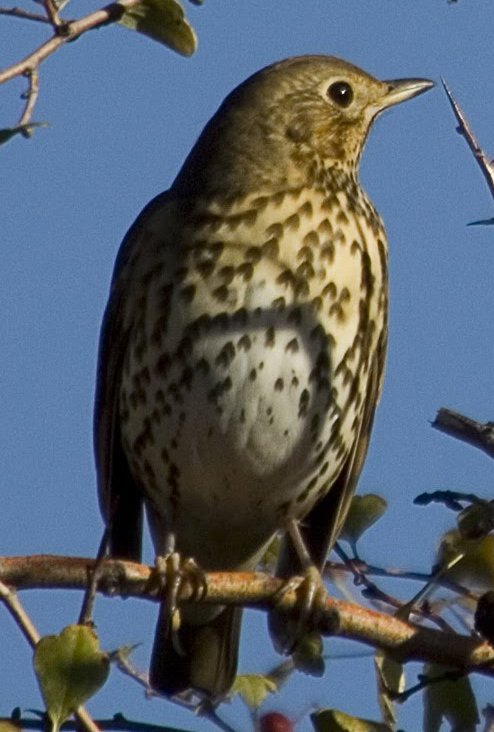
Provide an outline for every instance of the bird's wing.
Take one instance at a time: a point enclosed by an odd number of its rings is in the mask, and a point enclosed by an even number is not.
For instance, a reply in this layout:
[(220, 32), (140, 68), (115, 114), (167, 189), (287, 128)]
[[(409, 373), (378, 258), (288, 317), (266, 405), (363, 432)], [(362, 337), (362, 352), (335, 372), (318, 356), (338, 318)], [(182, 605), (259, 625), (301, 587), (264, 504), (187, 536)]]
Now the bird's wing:
[[(328, 492), (312, 509), (302, 522), (300, 528), (305, 544), (314, 564), (322, 570), (328, 554), (334, 545), (343, 527), (367, 452), (376, 407), (379, 400), (383, 378), (386, 347), (386, 338), (384, 330), (370, 369), (364, 411), (358, 435), (338, 477)], [(289, 577), (300, 572), (301, 566), (297, 553), (287, 536), (282, 545), (277, 572), (278, 576)]]
[(125, 294), (129, 292), (128, 283), (135, 266), (135, 250), (151, 218), (166, 202), (167, 192), (157, 197), (146, 206), (125, 236), (119, 251), (114, 270), (109, 299), (104, 315), (99, 344), (94, 419), (94, 446), (100, 507), (109, 535), (109, 550), (111, 555), (139, 561), (141, 554), (143, 511), (143, 502), (141, 492), (133, 479), (123, 450), (118, 416), (121, 375), (132, 322), (125, 318)]

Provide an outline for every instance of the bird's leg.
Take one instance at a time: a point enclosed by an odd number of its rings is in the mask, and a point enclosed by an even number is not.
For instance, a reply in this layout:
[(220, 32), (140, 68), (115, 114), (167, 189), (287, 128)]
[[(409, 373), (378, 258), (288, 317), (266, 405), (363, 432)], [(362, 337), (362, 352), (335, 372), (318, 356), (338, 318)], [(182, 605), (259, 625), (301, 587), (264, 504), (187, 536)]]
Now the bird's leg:
[(206, 595), (207, 587), (204, 573), (192, 557), (182, 557), (179, 552), (175, 551), (175, 534), (169, 533), (163, 552), (155, 557), (155, 569), (153, 580), (158, 582), (159, 588), (163, 598), (163, 602), (166, 609), (166, 621), (168, 625), (168, 631), (171, 635), (176, 652), (183, 655), (183, 651), (180, 647), (178, 632), (180, 625), (180, 611), (178, 605), (181, 589), (185, 583), (192, 586), (191, 600), (196, 600)]
[(327, 594), (320, 572), (315, 565), (307, 549), (297, 521), (292, 518), (287, 521), (286, 530), (290, 537), (303, 570), (303, 576), (289, 578), (278, 592), (276, 599), (278, 603), (289, 592), (296, 592), (298, 597), (298, 604), (296, 612), (297, 617), (295, 622), (287, 620), (281, 634), (277, 632), (278, 640), (278, 650), (286, 654), (292, 654), (297, 651), (297, 647), (304, 641), (317, 623), (317, 614), (319, 606)]

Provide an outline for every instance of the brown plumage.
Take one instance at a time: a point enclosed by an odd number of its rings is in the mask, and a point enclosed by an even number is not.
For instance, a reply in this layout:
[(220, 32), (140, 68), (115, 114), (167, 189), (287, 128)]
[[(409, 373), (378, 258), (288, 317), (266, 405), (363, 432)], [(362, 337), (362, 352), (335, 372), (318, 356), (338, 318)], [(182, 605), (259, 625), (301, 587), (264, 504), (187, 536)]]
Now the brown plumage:
[[(206, 127), (170, 189), (148, 205), (128, 232), (117, 259), (101, 336), (95, 420), (95, 442), (101, 509), (110, 530), (112, 555), (139, 559), (144, 504), (157, 555), (174, 550), (196, 559), (205, 570), (253, 570), (275, 533), (283, 529), (288, 518), (303, 519), (303, 533), (315, 565), (320, 567), (341, 529), (365, 457), (383, 376), (387, 330), (387, 243), (381, 220), (358, 183), (357, 165), (370, 125), (380, 111), (427, 90), (433, 84), (423, 80), (380, 82), (350, 64), (330, 57), (310, 56), (282, 61), (255, 74), (229, 96)], [(228, 690), (235, 676), (241, 612), (235, 609), (195, 606), (183, 608), (179, 639), (183, 655), (171, 641), (163, 614), (158, 625), (150, 675), (152, 686), (168, 695), (192, 688), (214, 698)], [(280, 560), (279, 574), (285, 577), (300, 571), (298, 559), (287, 541)]]

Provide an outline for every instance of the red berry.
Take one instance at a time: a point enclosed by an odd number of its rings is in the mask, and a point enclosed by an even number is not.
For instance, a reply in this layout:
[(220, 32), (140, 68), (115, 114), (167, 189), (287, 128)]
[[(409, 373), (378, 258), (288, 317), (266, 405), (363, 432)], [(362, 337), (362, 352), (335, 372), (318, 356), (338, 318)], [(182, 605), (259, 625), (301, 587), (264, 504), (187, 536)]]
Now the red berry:
[(277, 712), (271, 712), (263, 715), (260, 720), (259, 732), (294, 732), (294, 727), (292, 721), (282, 714)]

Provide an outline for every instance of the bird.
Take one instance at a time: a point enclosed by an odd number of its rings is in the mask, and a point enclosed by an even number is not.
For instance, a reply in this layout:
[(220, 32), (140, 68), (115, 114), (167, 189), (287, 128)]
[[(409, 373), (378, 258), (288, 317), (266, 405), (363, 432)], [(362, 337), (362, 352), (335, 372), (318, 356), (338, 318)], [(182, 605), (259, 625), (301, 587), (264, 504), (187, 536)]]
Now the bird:
[[(342, 527), (367, 451), (375, 409), (381, 393), (387, 341), (387, 242), (383, 222), (359, 183), (359, 160), (372, 123), (381, 112), (432, 88), (433, 82), (420, 78), (380, 81), (346, 61), (322, 54), (288, 58), (258, 71), (229, 94), (203, 130), (170, 188), (148, 204), (128, 231), (118, 252), (100, 336), (94, 421), (94, 441), (100, 506), (108, 532), (109, 555), (140, 561), (144, 510), (157, 556), (193, 557), (202, 571), (253, 571), (277, 533), (284, 535), (277, 572), (284, 579), (301, 572), (301, 560), (285, 527), (295, 522), (314, 567), (321, 568)], [(242, 609), (191, 603), (182, 607), (180, 627), (171, 632), (164, 606), (160, 612), (151, 659), (150, 686), (168, 698), (191, 691), (208, 700), (221, 699), (231, 687), (236, 674)]]

